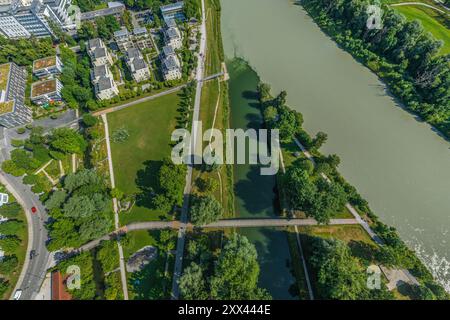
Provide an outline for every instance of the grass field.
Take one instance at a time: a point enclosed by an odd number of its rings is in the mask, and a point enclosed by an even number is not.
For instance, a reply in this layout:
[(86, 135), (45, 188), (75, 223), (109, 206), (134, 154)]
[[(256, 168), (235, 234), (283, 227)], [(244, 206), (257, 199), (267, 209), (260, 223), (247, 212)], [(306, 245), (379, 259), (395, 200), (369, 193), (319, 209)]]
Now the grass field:
[(108, 115), (110, 134), (119, 128), (125, 127), (128, 131), (129, 137), (125, 142), (117, 143), (111, 141), (111, 145), (116, 186), (126, 194), (142, 194), (144, 197), (139, 197), (131, 211), (120, 214), (120, 221), (122, 225), (135, 221), (143, 221), (167, 219), (167, 212), (160, 212), (150, 209), (149, 198), (145, 196), (144, 190), (155, 187), (156, 181), (156, 174), (164, 157), (170, 157), (171, 148), (170, 144), (171, 133), (175, 129), (179, 97), (177, 92), (169, 95), (124, 109)]
[(430, 8), (410, 5), (412, 6), (398, 6), (394, 8), (404, 15), (407, 19), (412, 20), (419, 20), (422, 24), (426, 30), (433, 34), (436, 39), (444, 41), (444, 45), (441, 49), (440, 54), (450, 54), (450, 30), (445, 23), (450, 26), (450, 18), (445, 16), (434, 10)]

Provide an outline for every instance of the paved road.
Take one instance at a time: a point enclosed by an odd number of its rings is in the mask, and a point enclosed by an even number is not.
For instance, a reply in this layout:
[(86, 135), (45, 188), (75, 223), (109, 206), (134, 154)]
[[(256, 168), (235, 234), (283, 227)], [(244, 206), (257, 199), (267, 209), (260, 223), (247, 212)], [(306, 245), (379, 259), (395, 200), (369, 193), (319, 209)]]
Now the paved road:
[[(197, 137), (198, 123), (202, 90), (205, 59), (206, 47), (206, 25), (205, 4), (204, 0), (202, 0), (202, 23), (200, 29), (201, 38), (200, 39), (199, 58), (199, 62), (197, 66), (196, 75), (197, 84), (195, 97), (191, 135), (193, 138), (190, 147), (190, 154), (195, 154), (197, 144), (196, 143)], [(171, 299), (179, 299), (179, 287), (178, 283), (182, 270), (183, 254), (185, 243), (185, 227), (181, 226), (179, 230), (176, 251), (174, 267)], [(191, 191), (192, 170), (192, 166), (188, 166), (188, 171), (187, 171), (183, 205), (181, 213), (181, 222), (186, 224), (188, 217), (189, 199), (189, 195)]]
[[(46, 211), (36, 195), (31, 191), (30, 187), (22, 184), (21, 179), (4, 173), (3, 171), (0, 171), (0, 180), (15, 197), (25, 210), (28, 224), (28, 246), (24, 264), (16, 286), (14, 292), (18, 289), (22, 290), (21, 300), (26, 300), (33, 299), (39, 290), (41, 284), (45, 277), (47, 265), (50, 257), (45, 245), (47, 238), (47, 232), (44, 226), (45, 222), (48, 218)], [(36, 255), (31, 261), (29, 252), (32, 250), (36, 251)], [(32, 206), (37, 208), (37, 213), (32, 215), (31, 211)]]

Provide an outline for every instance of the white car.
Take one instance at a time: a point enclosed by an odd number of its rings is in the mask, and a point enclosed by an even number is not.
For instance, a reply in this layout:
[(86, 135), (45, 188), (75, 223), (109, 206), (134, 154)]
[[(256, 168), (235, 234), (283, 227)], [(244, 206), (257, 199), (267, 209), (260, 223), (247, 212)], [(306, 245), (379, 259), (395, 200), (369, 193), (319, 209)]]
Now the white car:
[(16, 291), (13, 298), (15, 300), (19, 300), (22, 294), (22, 290), (20, 289), (16, 290)]

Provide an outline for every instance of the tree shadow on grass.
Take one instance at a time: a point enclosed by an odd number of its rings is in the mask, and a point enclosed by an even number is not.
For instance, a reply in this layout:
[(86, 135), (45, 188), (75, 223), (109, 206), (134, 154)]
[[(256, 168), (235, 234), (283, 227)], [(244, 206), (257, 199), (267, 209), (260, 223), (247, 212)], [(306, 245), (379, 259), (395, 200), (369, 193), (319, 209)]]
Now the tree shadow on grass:
[(361, 241), (351, 240), (348, 244), (349, 247), (353, 256), (357, 257), (368, 262), (372, 262), (375, 258), (375, 247), (367, 243)]
[(146, 208), (151, 209), (155, 209), (152, 200), (153, 196), (158, 192), (158, 173), (162, 165), (162, 161), (149, 160), (144, 162), (144, 168), (139, 170), (136, 177), (135, 182), (140, 191), (136, 197), (136, 205)]

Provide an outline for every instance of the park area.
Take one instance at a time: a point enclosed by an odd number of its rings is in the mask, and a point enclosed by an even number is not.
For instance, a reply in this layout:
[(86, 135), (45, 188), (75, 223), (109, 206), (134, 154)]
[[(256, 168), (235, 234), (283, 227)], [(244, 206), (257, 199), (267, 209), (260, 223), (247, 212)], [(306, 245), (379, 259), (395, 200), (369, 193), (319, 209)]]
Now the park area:
[(433, 34), (435, 38), (444, 42), (444, 44), (440, 52), (442, 54), (450, 54), (450, 29), (446, 25), (450, 25), (450, 19), (442, 14), (430, 8), (424, 7), (414, 6), (400, 6), (395, 8), (407, 18), (407, 19), (412, 20), (419, 20), (422, 24), (426, 30)]
[[(176, 127), (180, 98), (178, 93), (173, 93), (168, 95), (152, 100), (109, 114), (108, 119), (111, 141), (112, 155), (116, 187), (127, 195), (136, 195), (136, 201), (129, 212), (121, 212), (120, 221), (122, 225), (137, 221), (165, 220), (169, 218), (168, 212), (162, 212), (152, 209), (150, 201), (150, 195), (157, 185), (157, 174), (164, 158), (170, 157), (171, 149), (171, 133)], [(128, 136), (125, 141), (114, 141), (114, 135), (117, 130), (126, 132)]]

